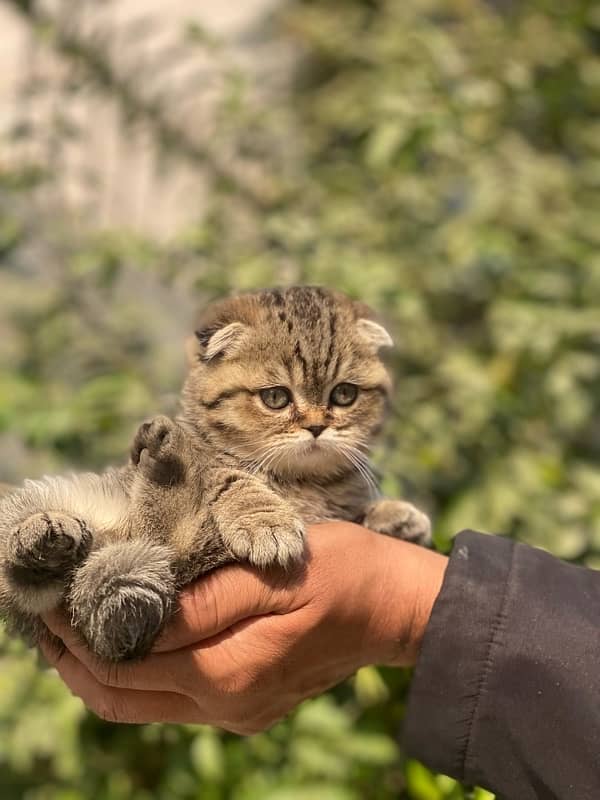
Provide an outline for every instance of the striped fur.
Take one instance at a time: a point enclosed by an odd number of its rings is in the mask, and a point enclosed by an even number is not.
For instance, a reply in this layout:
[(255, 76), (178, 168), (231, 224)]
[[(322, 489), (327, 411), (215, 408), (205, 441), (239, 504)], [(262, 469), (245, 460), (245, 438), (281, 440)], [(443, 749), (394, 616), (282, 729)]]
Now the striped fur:
[[(38, 614), (65, 602), (77, 629), (98, 655), (114, 661), (146, 654), (172, 610), (177, 587), (228, 561), (247, 560), (261, 568), (277, 562), (284, 567), (303, 557), (304, 524), (333, 518), (361, 521), (387, 533), (419, 541), (429, 536), (429, 520), (406, 502), (377, 500), (377, 487), (367, 456), (374, 436), (380, 430), (391, 385), (378, 351), (392, 341), (366, 308), (343, 295), (317, 287), (293, 287), (233, 297), (207, 309), (188, 345), (190, 365), (177, 421), (161, 416), (139, 427), (129, 466), (99, 476), (90, 474), (31, 482), (0, 500), (0, 608), (14, 627), (36, 641), (45, 633)], [(279, 386), (290, 402), (277, 410), (266, 405), (260, 391)], [(340, 384), (356, 386), (356, 399), (344, 406), (334, 402), (332, 391)]]

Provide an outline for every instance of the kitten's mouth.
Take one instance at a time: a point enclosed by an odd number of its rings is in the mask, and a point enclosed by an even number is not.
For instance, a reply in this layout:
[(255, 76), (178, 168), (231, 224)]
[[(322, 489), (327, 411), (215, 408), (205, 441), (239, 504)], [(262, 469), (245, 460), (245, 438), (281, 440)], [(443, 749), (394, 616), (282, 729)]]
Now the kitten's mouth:
[(276, 458), (268, 464), (268, 470), (279, 475), (291, 475), (308, 477), (339, 474), (345, 468), (351, 468), (351, 464), (330, 438), (321, 439), (321, 437), (316, 438), (300, 437), (289, 443), (287, 448), (281, 450), (281, 458)]
[(290, 454), (296, 458), (301, 459), (317, 455), (325, 454), (331, 452), (331, 448), (328, 442), (324, 441), (319, 438), (315, 438), (311, 436), (310, 439), (302, 437), (302, 438), (296, 440), (291, 447)]
[(330, 452), (331, 450), (330, 442), (325, 441), (320, 438), (311, 437), (311, 439), (302, 442), (303, 446), (303, 452), (312, 454), (318, 452)]

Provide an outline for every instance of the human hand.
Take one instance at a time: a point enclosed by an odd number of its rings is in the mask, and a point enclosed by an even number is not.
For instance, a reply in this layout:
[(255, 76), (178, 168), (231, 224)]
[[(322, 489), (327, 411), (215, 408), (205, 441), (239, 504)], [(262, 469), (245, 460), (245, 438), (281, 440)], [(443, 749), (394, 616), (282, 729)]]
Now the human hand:
[(107, 721), (136, 723), (166, 722), (211, 724), (245, 736), (270, 727), (304, 699), (323, 692), (367, 664), (412, 665), (443, 578), (447, 558), (423, 548), (374, 533), (351, 523), (327, 523), (310, 528), (308, 561), (292, 572), (258, 571), (246, 565), (229, 565), (197, 581), (181, 593), (179, 610), (150, 655), (142, 662), (112, 664), (99, 661), (82, 643), (65, 619), (56, 612), (45, 619), (50, 629), (64, 644), (63, 649), (45, 645), (43, 653), (75, 695), (79, 695), (90, 709)]

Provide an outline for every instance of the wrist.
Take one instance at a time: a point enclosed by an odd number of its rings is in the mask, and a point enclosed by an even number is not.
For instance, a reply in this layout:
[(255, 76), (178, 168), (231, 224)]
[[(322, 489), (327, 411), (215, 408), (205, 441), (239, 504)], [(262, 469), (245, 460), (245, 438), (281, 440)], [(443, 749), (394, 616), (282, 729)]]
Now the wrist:
[(441, 588), (448, 561), (447, 557), (422, 547), (380, 535), (377, 544), (378, 578), (374, 585), (374, 595), (372, 619), (372, 631), (378, 664), (390, 666), (414, 666), (419, 655), (421, 644), (433, 607)]

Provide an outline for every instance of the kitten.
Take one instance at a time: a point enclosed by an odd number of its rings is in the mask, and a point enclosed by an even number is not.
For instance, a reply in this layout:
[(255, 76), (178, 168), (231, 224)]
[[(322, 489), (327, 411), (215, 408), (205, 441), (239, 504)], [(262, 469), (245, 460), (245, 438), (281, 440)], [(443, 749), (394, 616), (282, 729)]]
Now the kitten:
[(430, 527), (427, 517), (407, 502), (379, 499), (367, 456), (372, 439), (380, 429), (391, 382), (378, 352), (392, 343), (388, 332), (371, 318), (370, 309), (336, 292), (310, 286), (236, 296), (210, 307), (188, 346), (190, 365), (177, 421), (161, 416), (139, 427), (128, 466), (98, 474), (84, 474), (30, 481), (0, 501), (0, 610), (11, 626), (35, 643), (47, 633), (39, 615), (64, 603), (74, 626), (98, 656), (113, 661), (143, 657), (149, 650), (173, 610), (178, 588), (212, 569), (231, 561), (247, 561), (261, 568), (275, 563), (285, 567), (304, 557), (304, 525), (329, 519), (354, 520), (380, 532), (421, 543), (429, 541)]

